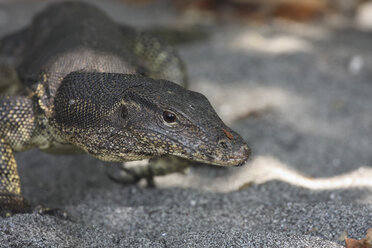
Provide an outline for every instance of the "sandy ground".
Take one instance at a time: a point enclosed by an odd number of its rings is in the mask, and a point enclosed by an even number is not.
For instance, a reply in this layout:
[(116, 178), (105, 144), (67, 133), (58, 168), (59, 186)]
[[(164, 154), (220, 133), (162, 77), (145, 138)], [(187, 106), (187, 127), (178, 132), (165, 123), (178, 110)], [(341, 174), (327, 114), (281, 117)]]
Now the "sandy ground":
[[(222, 22), (203, 17), (211, 37), (202, 41), (180, 46), (179, 51), (188, 66), (191, 88), (206, 95), (224, 121), (241, 134), (253, 149), (253, 155), (245, 166), (237, 168), (196, 167), (185, 173), (156, 178), (157, 188), (151, 189), (140, 186), (123, 186), (110, 181), (107, 176), (108, 170), (103, 163), (88, 156), (52, 156), (35, 150), (17, 154), (24, 195), (33, 204), (66, 209), (70, 216), (69, 220), (35, 214), (22, 214), (0, 220), (0, 247), (218, 247), (342, 247), (344, 236), (361, 239), (372, 225), (372, 103), (370, 97), (372, 90), (372, 53), (371, 46), (372, 34), (360, 32), (347, 24), (292, 24), (281, 22), (273, 22), (267, 25), (248, 25), (233, 21)], [(179, 14), (163, 3), (139, 6), (128, 6), (118, 1), (93, 1), (119, 22), (141, 27), (179, 25), (200, 21), (199, 17)], [(0, 7), (0, 36), (25, 26), (49, 1), (2, 1)]]

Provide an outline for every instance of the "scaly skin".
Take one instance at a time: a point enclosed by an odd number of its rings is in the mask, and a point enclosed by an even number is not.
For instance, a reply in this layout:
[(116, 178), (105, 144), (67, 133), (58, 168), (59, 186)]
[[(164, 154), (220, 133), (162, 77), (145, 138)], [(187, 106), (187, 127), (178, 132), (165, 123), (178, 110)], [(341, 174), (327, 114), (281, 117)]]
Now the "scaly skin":
[[(0, 215), (29, 211), (30, 207), (21, 195), (20, 181), (13, 152), (36, 148), (48, 152), (68, 153), (75, 150), (86, 152), (101, 160), (123, 162), (171, 155), (174, 162), (177, 157), (185, 159), (224, 166), (235, 166), (244, 164), (250, 153), (249, 148), (244, 140), (222, 122), (206, 98), (201, 94), (187, 90), (179, 85), (185, 85), (187, 80), (184, 66), (174, 49), (148, 34), (126, 27), (120, 27), (95, 7), (82, 3), (58, 3), (49, 7), (35, 18), (31, 26), (1, 40), (0, 51), (14, 68), (23, 88), (21, 96), (0, 96)], [(185, 160), (179, 163), (170, 162), (168, 167), (158, 161), (135, 171), (136, 178), (165, 174), (185, 167)]]

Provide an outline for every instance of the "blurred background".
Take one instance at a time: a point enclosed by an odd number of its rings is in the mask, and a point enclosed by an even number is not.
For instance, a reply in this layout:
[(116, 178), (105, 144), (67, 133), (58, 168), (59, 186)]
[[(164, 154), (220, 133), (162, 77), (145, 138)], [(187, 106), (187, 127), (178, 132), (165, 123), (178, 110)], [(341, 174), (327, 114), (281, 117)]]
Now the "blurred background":
[[(31, 203), (66, 209), (79, 221), (65, 223), (69, 228), (56, 229), (55, 219), (31, 215), (6, 219), (3, 226), (24, 230), (22, 235), (6, 230), (1, 235), (14, 235), (9, 240), (29, 240), (29, 230), (52, 236), (51, 240), (62, 235), (65, 241), (81, 242), (113, 242), (115, 236), (123, 244), (130, 244), (134, 240), (159, 241), (161, 247), (167, 242), (175, 246), (189, 240), (191, 247), (201, 247), (199, 241), (206, 246), (223, 242), (232, 246), (244, 246), (233, 242), (249, 237), (245, 244), (254, 244), (261, 248), (264, 241), (270, 248), (281, 239), (286, 241), (277, 247), (318, 247), (320, 239), (328, 247), (340, 247), (347, 235), (361, 239), (371, 226), (372, 180), (372, 1), (360, 0), (121, 0), (101, 1), (87, 1), (97, 6), (120, 24), (128, 25), (154, 33), (176, 46), (188, 69), (190, 89), (205, 94), (222, 119), (252, 146), (252, 156), (245, 166), (234, 168), (223, 168), (203, 165), (194, 167), (185, 173), (156, 178), (157, 189), (117, 185), (107, 178), (107, 165), (89, 156), (54, 156), (34, 150), (17, 154), (24, 195)], [(0, 0), (0, 37), (27, 26), (34, 16), (54, 0)], [(65, 230), (75, 230), (78, 236)], [(48, 244), (61, 244), (57, 241)]]
[[(300, 1), (292, 0), (184, 0), (164, 1), (162, 2), (168, 2), (171, 6), (184, 15), (194, 15), (194, 17), (207, 18), (225, 20), (232, 20), (252, 23), (257, 24), (263, 24), (281, 19), (298, 22), (327, 21), (335, 23), (339, 21), (351, 21), (358, 29), (367, 30), (371, 30), (371, 1), (365, 0), (304, 0)], [(121, 2), (132, 4), (144, 5), (163, 1), (161, 0), (121, 0)]]

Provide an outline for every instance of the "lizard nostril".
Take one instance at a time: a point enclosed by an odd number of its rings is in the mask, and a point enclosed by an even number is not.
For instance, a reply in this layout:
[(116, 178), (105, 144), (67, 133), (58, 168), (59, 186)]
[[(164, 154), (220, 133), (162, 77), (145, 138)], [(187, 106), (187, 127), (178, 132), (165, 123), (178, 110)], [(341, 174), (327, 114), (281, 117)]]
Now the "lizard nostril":
[(244, 146), (242, 146), (240, 150), (244, 156), (248, 157), (247, 158), (249, 157), (251, 153), (251, 149), (246, 145)]

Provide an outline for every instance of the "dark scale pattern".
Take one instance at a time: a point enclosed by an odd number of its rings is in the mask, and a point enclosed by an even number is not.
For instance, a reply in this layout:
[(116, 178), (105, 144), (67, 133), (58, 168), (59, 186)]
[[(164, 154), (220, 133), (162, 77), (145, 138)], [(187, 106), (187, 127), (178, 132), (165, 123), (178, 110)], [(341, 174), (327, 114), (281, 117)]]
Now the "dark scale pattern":
[[(40, 80), (40, 71), (42, 70), (51, 76), (55, 73), (60, 73), (62, 77), (72, 71), (86, 69), (101, 71), (111, 69), (105, 64), (101, 64), (101, 58), (98, 54), (108, 57), (114, 57), (125, 58), (125, 63), (133, 68), (137, 65), (136, 58), (123, 40), (123, 35), (119, 27), (101, 11), (92, 5), (75, 2), (68, 2), (64, 4), (52, 5), (43, 12), (36, 16), (32, 23), (28, 37), (29, 43), (24, 53), (24, 58), (18, 69), (21, 80), (32, 79), (35, 81)], [(58, 68), (53, 67), (58, 63)], [(69, 59), (72, 55), (75, 59)], [(27, 82), (32, 84), (32, 80)], [(136, 70), (130, 70), (134, 73)], [(78, 54), (75, 58), (74, 54)]]
[(54, 117), (57, 124), (66, 127), (72, 127), (83, 128), (98, 127), (104, 125), (107, 112), (114, 111), (116, 105), (119, 105), (122, 101), (124, 93), (130, 88), (139, 87), (145, 79), (137, 75), (102, 73), (93, 73), (73, 72), (66, 76), (62, 82), (55, 97), (54, 106)]

